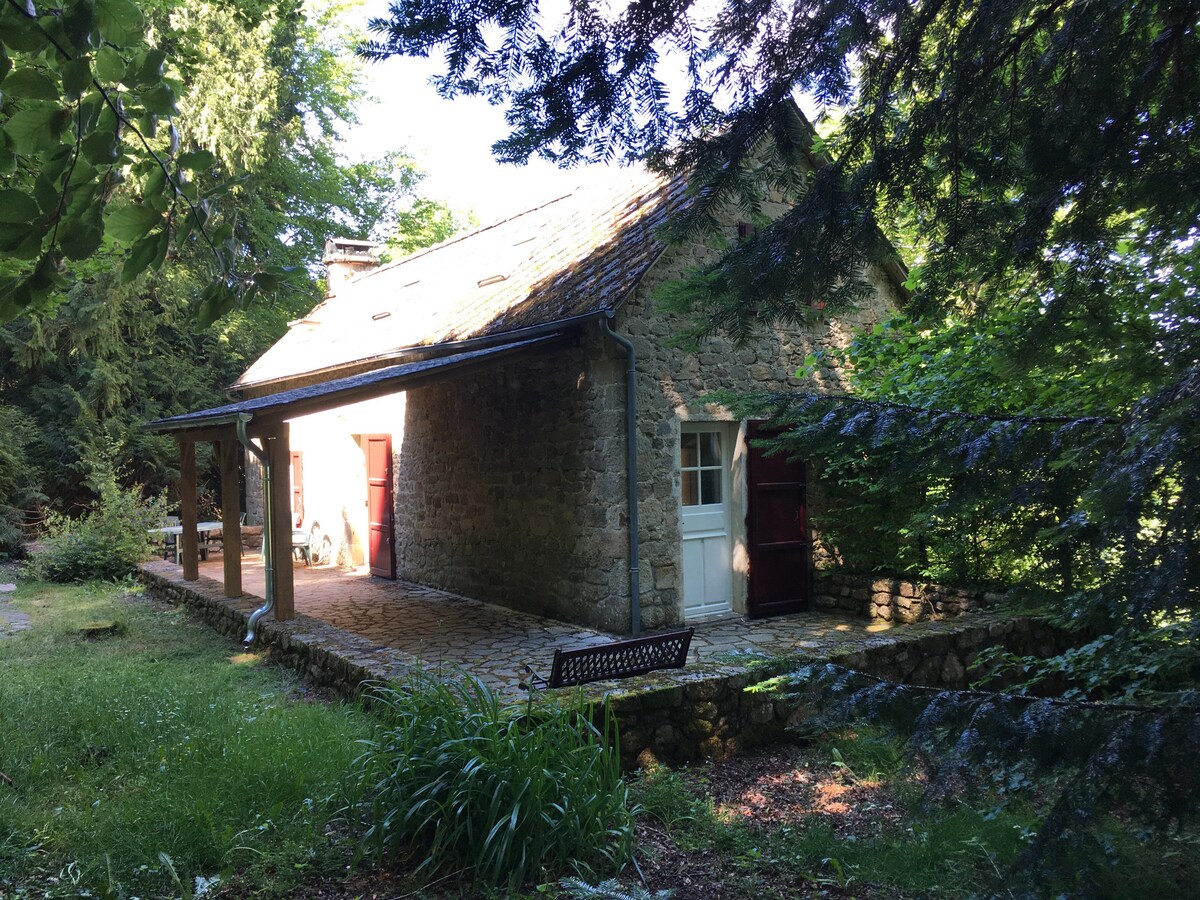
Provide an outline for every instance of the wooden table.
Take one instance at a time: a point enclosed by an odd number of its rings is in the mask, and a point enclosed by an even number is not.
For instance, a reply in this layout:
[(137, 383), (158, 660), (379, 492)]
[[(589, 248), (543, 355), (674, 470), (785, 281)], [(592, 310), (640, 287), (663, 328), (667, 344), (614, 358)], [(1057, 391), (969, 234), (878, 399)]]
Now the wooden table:
[[(161, 534), (169, 538), (170, 554), (175, 562), (179, 563), (179, 537), (183, 532), (183, 525), (176, 525), (147, 529), (150, 534)], [(207, 559), (209, 535), (214, 532), (221, 533), (224, 524), (220, 521), (203, 521), (196, 524), (197, 531), (199, 536), (200, 558)]]

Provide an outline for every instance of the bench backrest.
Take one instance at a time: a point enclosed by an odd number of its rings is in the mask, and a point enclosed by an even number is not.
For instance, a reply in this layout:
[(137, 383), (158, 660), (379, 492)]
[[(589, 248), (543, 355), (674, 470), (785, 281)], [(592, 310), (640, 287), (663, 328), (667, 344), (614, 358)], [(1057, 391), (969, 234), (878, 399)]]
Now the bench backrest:
[(595, 681), (636, 676), (660, 669), (679, 668), (685, 665), (694, 627), (682, 630), (613, 642), (601, 645), (568, 650), (556, 649), (548, 685), (552, 688), (580, 685)]

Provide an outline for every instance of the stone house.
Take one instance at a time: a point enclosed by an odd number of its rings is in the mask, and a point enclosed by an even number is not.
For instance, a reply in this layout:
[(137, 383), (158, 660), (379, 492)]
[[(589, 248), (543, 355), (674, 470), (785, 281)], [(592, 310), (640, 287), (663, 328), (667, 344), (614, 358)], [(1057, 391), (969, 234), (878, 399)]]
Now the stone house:
[[(808, 608), (813, 541), (807, 527), (805, 466), (761, 455), (749, 441), (757, 426), (704, 399), (715, 390), (785, 389), (807, 355), (887, 316), (903, 296), (901, 268), (867, 272), (875, 293), (855, 313), (836, 319), (818, 314), (803, 329), (770, 328), (741, 349), (712, 339), (694, 356), (671, 344), (685, 323), (656, 307), (655, 290), (721, 253), (704, 242), (665, 246), (655, 231), (686, 199), (686, 179), (626, 168), (610, 185), (572, 193), (389, 264), (380, 264), (371, 245), (346, 240), (327, 243), (329, 295), (244, 373), (234, 386), (243, 401), (154, 423), (182, 440), (213, 439), (232, 445), (236, 420), (266, 443), (287, 475), (276, 473), (275, 508), (306, 529), (316, 521), (342, 564), (368, 563), (375, 575), (420, 583), (541, 615), (617, 632), (655, 629), (728, 612), (759, 616)], [(741, 226), (733, 212), (723, 226), (734, 241)], [(628, 471), (634, 455), (636, 499), (630, 497)]]

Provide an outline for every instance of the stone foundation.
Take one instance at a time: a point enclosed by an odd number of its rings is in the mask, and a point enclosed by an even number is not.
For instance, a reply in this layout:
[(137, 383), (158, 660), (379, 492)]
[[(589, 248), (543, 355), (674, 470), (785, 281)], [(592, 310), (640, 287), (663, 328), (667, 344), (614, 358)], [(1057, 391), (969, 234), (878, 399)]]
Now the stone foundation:
[[(778, 696), (771, 680), (812, 662), (830, 662), (896, 682), (951, 689), (968, 687), (967, 669), (984, 647), (999, 645), (1021, 655), (1045, 656), (1061, 652), (1074, 644), (1070, 636), (1033, 617), (1007, 618), (994, 611), (983, 611), (952, 621), (923, 623), (911, 627), (882, 630), (836, 646), (772, 658), (742, 654), (720, 656), (733, 662), (708, 661), (622, 681), (589, 685), (582, 690), (586, 700), (597, 702), (607, 696), (619, 725), (622, 762), (628, 769), (654, 758), (673, 764), (710, 758), (721, 759), (745, 749), (780, 739), (789, 727), (801, 725), (809, 713)], [(359, 696), (365, 681), (403, 678), (417, 667), (397, 652), (317, 619), (301, 615), (284, 624), (269, 618), (259, 624), (257, 644), (273, 660), (297, 671), (315, 685), (331, 688), (349, 699)], [(262, 601), (252, 597), (225, 599), (220, 583), (207, 579), (185, 583), (176, 567), (150, 562), (142, 566), (142, 579), (150, 596), (187, 607), (215, 629), (239, 641), (244, 636), (249, 613)], [(547, 696), (569, 703), (576, 702), (578, 689), (562, 689)]]
[[(347, 698), (358, 696), (364, 682), (381, 678), (380, 648), (368, 639), (342, 630), (325, 622), (305, 616), (298, 616), (286, 623), (268, 617), (258, 622), (255, 647), (266, 652), (271, 660), (296, 671), (313, 685), (331, 689)], [(156, 563), (141, 565), (140, 578), (149, 596), (174, 605), (185, 606), (209, 626), (237, 641), (244, 639), (250, 614), (263, 601), (247, 595), (233, 599), (224, 597), (221, 584), (208, 578), (187, 583), (173, 566), (160, 572)], [(388, 674), (398, 678), (405, 674), (403, 667), (387, 659)]]
[[(825, 661), (899, 683), (962, 690), (977, 676), (968, 676), (967, 669), (983, 648), (999, 645), (1021, 655), (1046, 656), (1061, 652), (1075, 643), (1068, 634), (1035, 617), (1006, 618), (982, 612), (956, 629), (864, 642), (864, 646), (831, 653), (824, 657), (800, 656), (762, 661), (758, 666), (692, 668), (683, 672), (662, 672), (623, 682), (616, 691), (608, 684), (607, 694), (620, 728), (622, 763), (629, 769), (654, 759), (673, 764), (706, 759), (723, 759), (746, 749), (779, 740), (790, 727), (800, 726), (811, 713), (783, 699), (773, 688), (773, 680), (808, 663)], [(584, 696), (599, 701), (606, 694), (605, 687), (586, 687)], [(571, 697), (573, 689), (560, 692), (561, 697)]]
[(950, 618), (975, 610), (991, 608), (1003, 600), (1004, 594), (985, 592), (972, 592), (931, 583), (918, 583), (900, 579), (838, 572), (816, 574), (813, 598), (813, 609), (829, 612), (841, 612), (878, 621), (907, 623)]

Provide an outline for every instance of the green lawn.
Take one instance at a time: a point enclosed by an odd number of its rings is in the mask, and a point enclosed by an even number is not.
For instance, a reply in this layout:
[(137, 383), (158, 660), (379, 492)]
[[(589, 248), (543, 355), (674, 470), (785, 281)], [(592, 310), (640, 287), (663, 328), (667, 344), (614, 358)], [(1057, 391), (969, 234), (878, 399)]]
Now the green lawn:
[[(98, 896), (188, 896), (198, 878), (235, 876), (247, 886), (283, 895), (301, 881), (344, 867), (353, 844), (339, 812), (348, 804), (346, 775), (372, 725), (354, 706), (310, 700), (298, 681), (177, 611), (141, 597), (128, 586), (62, 586), (28, 582), (11, 596), (14, 606), (32, 616), (32, 629), (0, 640), (0, 769), (13, 783), (0, 783), (0, 897), (23, 886), (37, 897), (49, 888), (61, 896), (78, 895), (83, 888)], [(98, 619), (118, 622), (120, 634), (99, 640), (84, 640), (77, 629)]]

